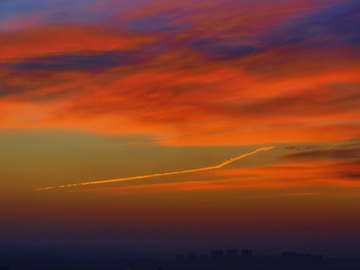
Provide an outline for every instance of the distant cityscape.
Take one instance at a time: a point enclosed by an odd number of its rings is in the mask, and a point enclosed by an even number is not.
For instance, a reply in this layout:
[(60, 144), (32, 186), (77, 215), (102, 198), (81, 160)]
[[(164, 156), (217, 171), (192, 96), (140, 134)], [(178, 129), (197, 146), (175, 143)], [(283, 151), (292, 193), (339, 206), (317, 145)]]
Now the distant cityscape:
[(259, 256), (252, 250), (248, 249), (240, 250), (233, 248), (219, 248), (217, 247), (205, 254), (181, 253), (174, 255), (172, 259), (166, 258), (134, 258), (130, 259), (122, 256), (121, 254), (108, 256), (98, 254), (78, 253), (75, 249), (71, 256), (59, 252), (47, 257), (45, 253), (29, 253), (26, 255), (12, 252), (8, 259), (0, 253), (0, 270), (83, 270), (186, 270), (360, 270), (360, 258), (350, 258), (329, 256), (325, 256), (321, 254), (299, 253), (292, 251), (285, 251), (277, 255), (269, 256), (263, 255)]
[[(237, 249), (226, 249), (225, 250), (221, 249), (217, 249), (211, 250), (210, 256), (208, 255), (200, 255), (198, 256), (194, 254), (179, 254), (176, 255), (176, 260), (179, 262), (189, 261), (190, 262), (196, 262), (197, 260), (201, 262), (209, 262), (207, 261), (216, 262), (228, 262), (241, 261), (245, 262), (254, 260), (255, 258), (253, 250), (242, 250), (240, 254)], [(300, 262), (307, 262), (320, 263), (324, 261), (324, 256), (316, 254), (317, 255), (299, 253), (293, 252), (283, 252), (281, 255), (281, 260), (285, 262), (291, 262), (295, 261)]]
[(211, 269), (232, 270), (294, 270), (304, 270), (308, 269), (319, 270), (331, 270), (360, 270), (360, 259), (356, 258), (326, 257), (321, 254), (299, 253), (291, 251), (283, 252), (277, 256), (255, 256), (253, 250), (242, 250), (225, 248), (223, 249), (215, 249), (211, 250), (209, 255), (204, 254), (200, 255), (182, 253), (175, 256), (176, 262), (168, 267), (171, 269), (180, 269), (203, 270)]

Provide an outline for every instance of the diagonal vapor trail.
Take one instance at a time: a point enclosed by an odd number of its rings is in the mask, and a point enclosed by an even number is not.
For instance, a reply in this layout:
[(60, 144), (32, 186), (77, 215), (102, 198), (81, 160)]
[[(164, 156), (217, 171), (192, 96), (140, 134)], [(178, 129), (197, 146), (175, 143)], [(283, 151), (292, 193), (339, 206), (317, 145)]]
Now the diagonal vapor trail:
[(204, 171), (222, 168), (223, 167), (235, 161), (246, 157), (254, 154), (261, 151), (267, 151), (272, 149), (275, 147), (271, 146), (273, 147), (266, 147), (260, 148), (252, 152), (244, 154), (234, 158), (229, 159), (231, 160), (226, 160), (222, 163), (218, 165), (207, 167), (195, 169), (179, 171), (172, 172), (162, 173), (147, 175), (122, 178), (121, 178), (106, 180), (86, 182), (82, 183), (74, 184), (64, 185), (57, 187), (50, 187), (35, 189), (39, 191), (42, 190), (48, 190), (50, 189), (61, 188), (79, 186), (92, 185), (109, 183), (134, 180), (143, 179), (161, 176), (165, 176), (172, 175), (188, 173)]

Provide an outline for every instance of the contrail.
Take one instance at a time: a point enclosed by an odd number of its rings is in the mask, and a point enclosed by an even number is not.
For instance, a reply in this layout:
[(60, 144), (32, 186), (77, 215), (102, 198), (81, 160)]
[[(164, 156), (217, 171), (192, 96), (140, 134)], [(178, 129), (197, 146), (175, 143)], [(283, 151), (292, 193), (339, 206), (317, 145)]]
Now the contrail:
[[(161, 176), (164, 176), (180, 174), (197, 172), (210, 170), (217, 169), (221, 168), (235, 161), (246, 157), (254, 154), (261, 151), (267, 151), (272, 149), (275, 147), (271, 146), (273, 147), (265, 147), (261, 148), (249, 153), (233, 158), (229, 159), (231, 160), (226, 160), (222, 163), (218, 165), (207, 167), (195, 169), (179, 171), (174, 172), (162, 173), (147, 175), (130, 177), (114, 179), (97, 181), (87, 182), (75, 184), (63, 185), (58, 187), (57, 188), (61, 188), (79, 186), (92, 185), (109, 183), (134, 180), (143, 179)], [(57, 187), (47, 187), (45, 188), (35, 189), (37, 190), (47, 190), (56, 188)]]

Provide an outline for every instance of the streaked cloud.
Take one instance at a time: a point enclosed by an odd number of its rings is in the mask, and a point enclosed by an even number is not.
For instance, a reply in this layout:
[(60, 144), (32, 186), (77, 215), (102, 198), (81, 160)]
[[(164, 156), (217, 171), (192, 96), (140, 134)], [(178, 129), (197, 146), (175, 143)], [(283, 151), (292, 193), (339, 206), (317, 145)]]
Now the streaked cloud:
[(342, 150), (339, 146), (340, 149), (336, 149), (330, 148), (332, 149), (317, 150), (302, 152), (287, 155), (282, 157), (281, 160), (297, 161), (308, 160), (306, 161), (315, 160), (336, 160), (359, 159), (360, 157), (360, 148), (355, 148), (349, 149), (343, 148)]
[(91, 72), (100, 72), (106, 69), (121, 66), (141, 64), (148, 56), (140, 52), (132, 51), (107, 51), (107, 52), (95, 54), (72, 54), (31, 58), (24, 59), (19, 63), (13, 64), (11, 68), (15, 70), (27, 71), (25, 70), (34, 71), (38, 70), (55, 71), (71, 71), (75, 70)]
[[(3, 33), (0, 37), (0, 49), (5, 52), (0, 59), (0, 93), (4, 116), (2, 128), (58, 128), (124, 135), (131, 134), (149, 136), (159, 143), (174, 145), (220, 145), (257, 144), (285, 142), (292, 143), (344, 141), (360, 137), (358, 118), (360, 114), (358, 105), (360, 97), (359, 64), (360, 55), (356, 45), (356, 33), (358, 3), (354, 1), (294, 1), (290, 4), (286, 1), (273, 1), (260, 7), (257, 3), (230, 1), (227, 6), (218, 1), (165, 2), (158, 0), (147, 1), (123, 2), (114, 1), (85, 3), (74, 3), (85, 13), (99, 12), (105, 16), (101, 21), (94, 19), (94, 23), (74, 23), (69, 9), (50, 3), (45, 17), (52, 14), (53, 18), (22, 30)], [(24, 113), (28, 107), (36, 107), (39, 113), (33, 119)], [(17, 14), (15, 20), (39, 12), (36, 8)], [(22, 108), (14, 116), (9, 107)]]
[(6, 63), (26, 58), (42, 57), (74, 53), (103, 53), (107, 51), (130, 50), (138, 49), (144, 45), (157, 40), (156, 36), (143, 35), (141, 36), (128, 32), (124, 33), (120, 33), (101, 27), (58, 26), (41, 26), (22, 31), (0, 35), (0, 48), (4, 53), (1, 57), (1, 62)]

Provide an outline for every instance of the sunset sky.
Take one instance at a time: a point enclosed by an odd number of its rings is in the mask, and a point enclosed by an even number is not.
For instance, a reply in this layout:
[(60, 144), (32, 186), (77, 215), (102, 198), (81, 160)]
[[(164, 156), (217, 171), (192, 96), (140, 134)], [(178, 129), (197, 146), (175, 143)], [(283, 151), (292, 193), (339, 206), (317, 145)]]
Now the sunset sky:
[(275, 253), (293, 251), (345, 256), (360, 256), (360, 1), (356, 0), (67, 0), (0, 0), (0, 247), (102, 248), (132, 254), (192, 252), (203, 253), (217, 246), (251, 249), (259, 253)]

